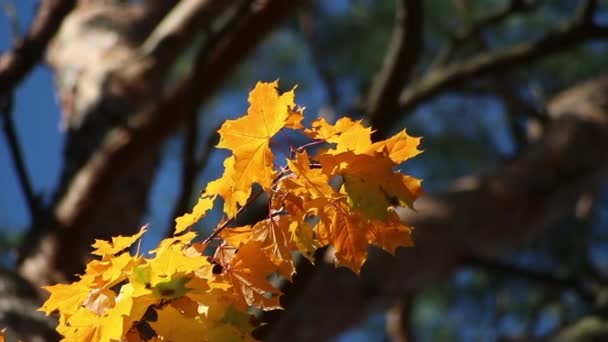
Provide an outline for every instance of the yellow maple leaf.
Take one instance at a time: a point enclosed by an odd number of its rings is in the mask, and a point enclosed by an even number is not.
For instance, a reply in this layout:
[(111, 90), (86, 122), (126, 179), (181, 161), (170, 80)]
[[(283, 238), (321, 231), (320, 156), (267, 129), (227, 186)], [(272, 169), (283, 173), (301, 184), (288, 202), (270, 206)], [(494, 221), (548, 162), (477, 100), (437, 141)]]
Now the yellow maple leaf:
[(77, 311), (88, 297), (90, 292), (92, 291), (92, 288), (88, 286), (88, 278), (85, 278), (71, 284), (58, 284), (50, 286), (43, 286), (44, 289), (50, 292), (50, 296), (39, 310), (44, 312), (48, 315), (57, 310), (63, 315), (69, 315)]
[(305, 134), (314, 139), (324, 140), (329, 143), (335, 143), (336, 147), (328, 152), (333, 154), (347, 151), (362, 152), (369, 148), (371, 144), (371, 136), (372, 132), (371, 128), (363, 126), (361, 121), (354, 121), (346, 116), (338, 120), (335, 125), (330, 124), (323, 118), (313, 121), (311, 129), (306, 129)]
[(147, 264), (149, 268), (149, 282), (152, 287), (159, 285), (160, 283), (169, 282), (175, 277), (192, 273), (198, 269), (210, 265), (210, 264), (206, 256), (202, 255), (194, 256), (185, 254), (183, 247), (177, 244), (172, 244), (161, 252), (157, 254), (155, 258), (149, 260)]
[(187, 213), (175, 219), (176, 224), (174, 234), (178, 234), (182, 232), (186, 229), (193, 225), (203, 218), (209, 210), (213, 208), (213, 205), (215, 198), (214, 196), (201, 196), (198, 200), (191, 213)]
[(92, 246), (97, 249), (90, 253), (97, 255), (111, 257), (131, 247), (146, 231), (147, 225), (146, 225), (141, 228), (139, 232), (133, 235), (129, 236), (121, 236), (113, 237), (111, 242), (103, 240), (95, 240), (95, 242)]
[(166, 306), (160, 310), (157, 310), (158, 319), (154, 322), (150, 322), (150, 325), (161, 339), (165, 341), (204, 341), (205, 339), (206, 331), (208, 328), (204, 321), (199, 319), (189, 317), (179, 312), (178, 310), (171, 306)]
[(234, 165), (235, 161), (235, 157), (230, 155), (224, 162), (224, 172), (221, 177), (209, 183), (208, 184), (205, 190), (205, 194), (212, 196), (217, 195), (221, 196), (224, 201), (224, 212), (227, 216), (232, 217), (236, 215), (238, 208), (244, 206), (251, 193), (251, 187), (243, 188), (239, 187), (238, 182), (238, 178), (241, 176), (237, 172)]
[(266, 189), (270, 188), (275, 174), (273, 163), (274, 155), (269, 146), (271, 138), (289, 123), (293, 126), (293, 120), (289, 117), (295, 113), (291, 110), (295, 107), (293, 90), (282, 94), (277, 93), (278, 81), (268, 83), (258, 82), (249, 95), (250, 106), (245, 116), (235, 120), (227, 120), (219, 130), (220, 140), (218, 147), (231, 150), (235, 159), (234, 168), (239, 175), (236, 184), (236, 189), (241, 190), (249, 189), (253, 183), (257, 183)]
[(399, 164), (423, 152), (418, 149), (421, 139), (422, 138), (409, 136), (404, 129), (397, 134), (385, 140), (374, 143), (368, 148), (368, 151), (383, 153), (389, 157), (395, 164)]
[(125, 325), (125, 319), (131, 311), (133, 300), (129, 297), (115, 298), (114, 293), (110, 291), (99, 292), (92, 296), (88, 305), (82, 307), (66, 320), (65, 324), (58, 327), (58, 332), (65, 336), (64, 341), (76, 341), (107, 342), (120, 341), (129, 329)]

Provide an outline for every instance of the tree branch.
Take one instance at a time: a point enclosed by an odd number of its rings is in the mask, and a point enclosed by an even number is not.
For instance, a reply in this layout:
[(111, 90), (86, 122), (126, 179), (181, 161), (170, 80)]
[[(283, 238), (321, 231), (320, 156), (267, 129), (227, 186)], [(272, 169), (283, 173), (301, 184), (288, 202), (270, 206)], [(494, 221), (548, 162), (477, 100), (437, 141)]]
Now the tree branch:
[(13, 162), (17, 173), (18, 179), (27, 203), (32, 223), (40, 212), (40, 205), (38, 196), (35, 193), (29, 177), (16, 131), (13, 120), (13, 98), (12, 93), (10, 94), (0, 95), (0, 116), (2, 116), (3, 125), (5, 134)]
[(558, 290), (572, 290), (579, 294), (582, 299), (588, 303), (592, 303), (595, 297), (594, 293), (584, 286), (581, 280), (571, 276), (560, 276), (547, 272), (540, 271), (511, 264), (494, 259), (475, 256), (469, 256), (464, 263), (488, 273), (496, 274), (502, 276), (521, 278), (544, 286), (550, 288)]
[[(591, 39), (608, 39), (608, 26), (599, 26), (590, 20), (586, 10), (579, 10), (570, 23), (564, 28), (548, 34), (539, 40), (531, 43), (523, 43), (494, 51), (486, 52), (457, 63), (453, 63), (446, 67), (430, 71), (424, 78), (405, 89), (400, 95), (398, 110), (383, 113), (382, 117), (376, 117), (373, 123), (381, 135), (387, 134), (390, 127), (405, 115), (411, 114), (416, 107), (447, 90), (466, 82), (479, 78), (498, 71), (504, 72), (523, 65), (527, 65), (540, 59), (563, 51), (568, 48), (579, 45)], [(585, 2), (580, 8), (586, 9), (589, 2)]]
[(204, 27), (201, 23), (208, 23), (212, 22), (212, 18), (234, 2), (233, 1), (201, 0), (193, 0), (189, 1), (180, 1), (155, 29), (141, 46), (140, 49), (140, 54), (155, 61), (149, 64), (151, 72), (159, 72), (160, 68), (168, 69), (183, 50)]
[(370, 91), (369, 98), (369, 105), (367, 109), (367, 115), (371, 118), (373, 127), (378, 118), (382, 117), (383, 113), (393, 112), (398, 103), (399, 94), (409, 79), (415, 67), (422, 52), (423, 42), (423, 5), (421, 1), (413, 0), (397, 0), (396, 9), (395, 26), (392, 41), (387, 51), (382, 69), (378, 74)]
[(497, 11), (479, 19), (460, 32), (449, 38), (448, 43), (442, 49), (436, 58), (431, 64), (431, 69), (433, 69), (444, 66), (452, 59), (457, 50), (468, 42), (479, 36), (481, 32), (492, 26), (498, 25), (508, 18), (517, 13), (523, 13), (528, 12), (538, 7), (541, 1), (534, 1), (530, 2), (519, 0), (509, 0), (506, 5)]
[(42, 0), (39, 6), (38, 12), (28, 33), (20, 40), (15, 45), (12, 50), (6, 52), (0, 56), (0, 94), (4, 94), (13, 90), (17, 85), (41, 59), (47, 45), (50, 40), (58, 30), (63, 19), (72, 9), (75, 6), (76, 0)]

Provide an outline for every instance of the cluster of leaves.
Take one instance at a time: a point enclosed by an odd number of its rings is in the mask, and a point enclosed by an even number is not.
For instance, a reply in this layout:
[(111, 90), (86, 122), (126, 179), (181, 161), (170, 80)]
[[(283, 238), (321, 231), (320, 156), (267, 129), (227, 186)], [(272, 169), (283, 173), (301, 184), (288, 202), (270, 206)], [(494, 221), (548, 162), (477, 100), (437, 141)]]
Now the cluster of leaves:
[[(221, 138), (218, 147), (228, 149), (233, 153), (224, 162), (225, 171), (220, 178), (209, 183), (191, 212), (177, 218), (174, 235), (160, 242), (157, 248), (144, 255), (129, 252), (146, 229), (130, 237), (116, 236), (111, 242), (97, 240), (93, 246), (99, 259), (90, 262), (77, 282), (46, 287), (51, 296), (41, 308), (47, 315), (59, 310), (60, 320), (57, 330), (69, 341), (132, 341), (153, 340), (176, 341), (191, 340), (220, 341), (252, 339), (251, 332), (255, 327), (250, 314), (251, 308), (266, 310), (278, 309), (280, 292), (268, 280), (272, 274), (291, 280), (294, 273), (294, 253), (298, 252), (311, 260), (315, 249), (328, 245), (334, 246), (336, 264), (347, 267), (358, 273), (366, 260), (369, 243), (393, 253), (398, 246), (412, 246), (411, 228), (401, 223), (393, 208), (400, 206), (412, 206), (415, 199), (421, 195), (420, 180), (394, 171), (398, 165), (418, 153), (419, 138), (412, 138), (403, 131), (385, 141), (371, 143), (371, 129), (345, 117), (332, 124), (323, 119), (314, 120), (309, 127), (303, 127), (303, 109), (294, 104), (294, 90), (280, 94), (275, 83), (258, 83), (249, 96), (250, 106), (246, 115), (238, 119), (226, 121), (219, 131)], [(290, 129), (305, 135), (313, 142), (289, 149), (281, 166), (271, 146), (271, 140), (284, 129)], [(238, 213), (263, 193), (267, 196), (269, 215), (253, 225), (229, 227)], [(189, 228), (204, 217), (219, 197), (223, 200), (224, 218), (210, 236), (201, 241)], [(318, 147), (313, 156), (306, 150), (313, 146)], [(254, 193), (254, 183), (260, 190)]]

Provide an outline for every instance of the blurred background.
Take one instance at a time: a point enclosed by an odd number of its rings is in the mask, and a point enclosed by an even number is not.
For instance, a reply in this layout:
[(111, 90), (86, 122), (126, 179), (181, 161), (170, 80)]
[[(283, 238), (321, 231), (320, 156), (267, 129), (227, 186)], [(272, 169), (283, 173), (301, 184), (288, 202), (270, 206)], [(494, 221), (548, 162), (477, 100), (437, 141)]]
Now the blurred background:
[[(171, 230), (173, 218), (189, 210), (205, 184), (221, 175), (225, 152), (211, 148), (218, 142), (215, 132), (224, 119), (239, 117), (247, 108), (247, 94), (257, 81), (279, 80), (283, 90), (297, 86), (296, 103), (305, 107), (306, 120), (351, 116), (373, 125), (377, 140), (405, 128), (410, 135), (422, 136), (424, 153), (403, 165), (402, 170), (423, 179), (426, 193), (415, 212), (403, 211), (403, 219), (415, 227), (416, 248), (400, 249), (395, 259), (375, 249), (360, 278), (324, 263), (321, 255), (316, 267), (304, 266), (301, 275), (286, 290), (285, 311), (270, 318), (265, 340), (408, 341), (608, 341), (608, 155), (608, 1), (536, 0), (485, 1), (481, 0), (338, 0), (326, 1), (234, 0), (128, 1), (124, 0), (36, 1), (0, 0), (0, 112), (3, 122), (0, 144), (0, 324), (24, 339), (54, 340), (53, 323), (30, 312), (40, 304), (39, 286), (69, 280), (83, 269), (92, 239), (132, 233), (145, 223), (151, 224), (143, 246), (150, 249)], [(214, 211), (197, 227), (208, 234), (222, 214)]]

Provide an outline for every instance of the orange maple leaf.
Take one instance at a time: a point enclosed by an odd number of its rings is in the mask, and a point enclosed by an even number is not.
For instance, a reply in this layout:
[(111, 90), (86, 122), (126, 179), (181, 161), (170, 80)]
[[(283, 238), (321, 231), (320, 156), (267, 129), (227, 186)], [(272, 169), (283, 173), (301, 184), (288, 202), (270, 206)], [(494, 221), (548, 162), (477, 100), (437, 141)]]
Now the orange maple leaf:
[(251, 240), (258, 241), (261, 243), (260, 247), (264, 250), (270, 259), (278, 268), (280, 274), (290, 280), (295, 272), (291, 252), (297, 248), (295, 244), (292, 233), (295, 229), (291, 226), (299, 224), (293, 218), (287, 215), (278, 215), (258, 222), (252, 227), (250, 226), (227, 229), (220, 234), (222, 238), (233, 246), (237, 248)]
[(318, 157), (322, 166), (328, 173), (342, 175), (344, 184), (342, 191), (348, 196), (349, 204), (355, 209), (361, 212), (369, 219), (378, 219), (385, 220), (388, 214), (388, 209), (395, 206), (407, 206), (412, 208), (414, 200), (422, 194), (421, 181), (412, 177), (393, 172), (393, 168), (397, 165), (389, 157), (383, 154), (370, 155), (366, 154), (356, 154), (350, 151), (333, 155), (325, 154)]
[(377, 220), (373, 220), (368, 227), (367, 236), (369, 243), (380, 247), (389, 253), (394, 255), (398, 247), (410, 247), (414, 245), (412, 238), (412, 228), (402, 223), (397, 213), (393, 211), (388, 216), (387, 222)]
[(236, 295), (242, 298), (242, 304), (253, 306), (266, 310), (280, 309), (279, 299), (280, 291), (271, 285), (268, 278), (271, 274), (277, 272), (277, 268), (263, 251), (261, 242), (251, 240), (241, 245), (238, 249), (227, 247), (219, 247), (215, 257), (224, 268), (222, 275), (217, 277), (233, 285), (232, 289)]
[(366, 230), (367, 222), (359, 215), (355, 212), (350, 212), (350, 207), (346, 204), (344, 199), (324, 203), (320, 201), (317, 209), (320, 220), (316, 227), (317, 237), (320, 242), (326, 245), (330, 244), (334, 246), (335, 250), (336, 266), (344, 266), (349, 268), (358, 274), (367, 257), (368, 242), (366, 235)]

